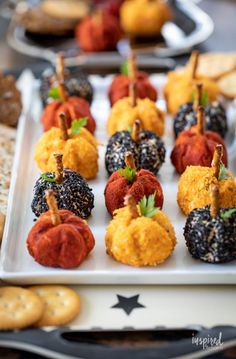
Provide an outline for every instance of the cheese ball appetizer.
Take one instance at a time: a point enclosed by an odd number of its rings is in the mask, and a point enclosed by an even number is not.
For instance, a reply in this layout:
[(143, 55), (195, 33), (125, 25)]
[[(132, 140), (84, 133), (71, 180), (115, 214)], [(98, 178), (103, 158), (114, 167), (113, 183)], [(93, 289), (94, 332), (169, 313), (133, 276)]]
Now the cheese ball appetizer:
[(94, 196), (91, 189), (84, 178), (79, 173), (63, 168), (62, 155), (60, 154), (54, 154), (56, 165), (56, 172), (49, 172), (43, 173), (37, 181), (34, 187), (34, 193), (31, 205), (32, 211), (37, 217), (48, 210), (48, 207), (45, 196), (45, 191), (49, 189), (53, 190), (59, 209), (65, 209), (69, 210), (78, 216), (84, 219), (89, 217), (94, 206)]
[[(93, 88), (86, 75), (79, 71), (70, 71), (66, 69), (65, 72), (65, 79), (64, 81), (65, 89), (69, 97), (74, 96), (79, 97), (85, 100), (90, 104), (91, 104), (93, 97)], [(52, 68), (47, 68), (42, 74), (41, 82), (40, 87), (40, 93), (42, 100), (44, 107), (53, 100), (58, 97), (57, 81), (57, 76)]]
[(163, 1), (159, 0), (136, 0), (130, 1), (126, 0), (122, 5), (120, 9), (120, 15), (121, 25), (125, 33), (126, 33), (131, 37), (153, 37), (159, 35), (164, 24), (172, 18), (170, 7)]
[(219, 203), (219, 189), (217, 185), (215, 185), (212, 190), (211, 197), (211, 205), (203, 208), (197, 208), (192, 211), (187, 218), (184, 230), (184, 235), (188, 249), (193, 258), (209, 263), (224, 263), (236, 259), (236, 208), (220, 208)]
[(65, 78), (64, 59), (62, 55), (58, 55), (57, 60), (57, 87), (52, 88), (51, 94), (55, 99), (48, 104), (45, 108), (42, 115), (41, 120), (43, 127), (44, 131), (48, 131), (52, 127), (59, 127), (59, 121), (60, 113), (64, 112), (67, 117), (67, 127), (69, 128), (71, 125), (71, 119), (78, 119), (82, 117), (87, 117), (87, 122), (86, 127), (89, 132), (94, 133), (96, 128), (96, 123), (90, 111), (89, 101), (88, 103), (85, 99), (75, 96), (69, 96), (65, 86)]
[(118, 41), (120, 40), (122, 33), (118, 19), (107, 11), (98, 11), (93, 14), (86, 17), (77, 25), (75, 32), (76, 39), (80, 48), (86, 52), (95, 52), (115, 50)]
[(162, 188), (159, 182), (154, 174), (147, 170), (142, 169), (136, 172), (136, 167), (134, 162), (134, 158), (130, 152), (125, 153), (125, 162), (126, 166), (124, 169), (120, 169), (112, 174), (108, 181), (104, 192), (105, 198), (105, 202), (108, 212), (112, 215), (116, 209), (120, 208), (124, 206), (124, 198), (128, 195), (132, 195), (134, 199), (137, 203), (141, 200), (144, 195), (148, 196), (153, 193), (156, 192), (155, 201), (155, 205), (162, 208), (163, 204), (163, 193)]
[(164, 113), (158, 108), (154, 102), (147, 98), (143, 99), (136, 98), (136, 85), (132, 84), (131, 89), (131, 97), (126, 97), (116, 102), (114, 106), (112, 107), (109, 118), (108, 117), (107, 128), (108, 133), (111, 137), (115, 132), (124, 131), (134, 124), (135, 120), (140, 119), (141, 127), (145, 130), (153, 131), (156, 135), (161, 136), (164, 134)]
[(188, 129), (197, 124), (197, 110), (199, 106), (205, 106), (205, 126), (206, 130), (218, 133), (223, 139), (228, 131), (226, 112), (222, 105), (217, 101), (211, 103), (207, 103), (207, 93), (202, 91), (202, 83), (197, 83), (197, 89), (195, 93), (195, 102), (190, 101), (182, 105), (178, 110), (174, 119), (174, 123), (173, 125), (175, 137), (178, 137), (181, 132)]
[(154, 132), (141, 129), (140, 122), (139, 120), (136, 120), (133, 125), (130, 131), (121, 131), (116, 133), (109, 139), (106, 150), (105, 159), (105, 163), (106, 169), (109, 175), (121, 168), (125, 166), (125, 152), (131, 152), (133, 156), (135, 164), (137, 169), (145, 169), (157, 174), (160, 168), (165, 160), (165, 154), (166, 152), (164, 144), (160, 137), (155, 134)]
[(193, 209), (205, 207), (211, 203), (210, 189), (212, 185), (219, 185), (219, 195), (220, 207), (227, 208), (236, 207), (236, 183), (232, 173), (225, 168), (221, 161), (223, 150), (222, 145), (217, 145), (214, 155), (211, 167), (195, 166), (188, 166), (185, 171), (181, 176), (178, 185), (177, 201), (180, 208), (185, 215), (188, 215)]
[(127, 66), (123, 66), (125, 73), (115, 76), (110, 86), (108, 94), (111, 105), (112, 106), (119, 100), (125, 97), (129, 97), (129, 88), (130, 84), (134, 81), (136, 82), (137, 93), (137, 97), (143, 99), (148, 98), (156, 103), (157, 97), (157, 92), (150, 82), (149, 77), (147, 73), (142, 71), (138, 71), (135, 56), (132, 52), (127, 61)]
[(73, 120), (71, 129), (67, 131), (67, 120), (65, 114), (61, 113), (60, 116), (60, 128), (54, 127), (44, 133), (37, 143), (35, 149), (35, 160), (39, 168), (43, 172), (56, 172), (56, 166), (54, 157), (54, 153), (59, 153), (63, 154), (63, 167), (79, 173), (86, 179), (92, 179), (96, 177), (98, 170), (98, 157), (97, 142), (90, 132), (83, 127), (86, 125), (86, 119)]
[(166, 260), (172, 253), (176, 244), (176, 239), (174, 229), (167, 216), (154, 205), (155, 201), (155, 195), (153, 194), (147, 198), (145, 197), (137, 204), (132, 196), (126, 196), (126, 206), (115, 211), (114, 216), (107, 228), (105, 240), (107, 254), (117, 261), (128, 265), (137, 267), (146, 266), (156, 266)]
[(200, 166), (210, 166), (211, 164), (216, 144), (221, 144), (223, 149), (223, 154), (222, 159), (223, 163), (227, 166), (227, 154), (226, 147), (223, 140), (217, 133), (210, 131), (204, 131), (205, 124), (205, 120), (204, 109), (199, 106), (197, 114), (197, 126), (193, 126), (188, 130), (182, 132), (176, 140), (175, 145), (172, 151), (171, 156), (171, 161), (174, 166), (179, 174), (181, 174), (185, 171), (186, 167), (191, 165)]
[(85, 221), (68, 210), (58, 210), (57, 203), (52, 190), (46, 190), (46, 198), (49, 210), (41, 215), (30, 231), (26, 242), (29, 253), (39, 264), (49, 267), (60, 267), (66, 269), (78, 267), (86, 258), (95, 245), (95, 241), (92, 233), (89, 227)]
[(198, 53), (193, 51), (190, 61), (190, 65), (185, 69), (181, 71), (173, 71), (168, 74), (166, 84), (164, 88), (164, 93), (166, 101), (167, 111), (174, 116), (177, 112), (180, 106), (192, 100), (193, 94), (197, 83), (201, 82), (204, 88), (208, 95), (209, 102), (215, 102), (220, 93), (217, 83), (209, 79), (202, 76), (196, 76), (196, 74), (198, 63)]

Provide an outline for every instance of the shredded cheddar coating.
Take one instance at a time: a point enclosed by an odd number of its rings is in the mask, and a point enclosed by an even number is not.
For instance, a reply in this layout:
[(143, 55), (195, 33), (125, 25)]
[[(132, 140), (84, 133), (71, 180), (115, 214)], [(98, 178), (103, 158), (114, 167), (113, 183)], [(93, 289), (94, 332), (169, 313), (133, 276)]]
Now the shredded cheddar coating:
[(35, 160), (41, 171), (46, 172), (55, 171), (56, 167), (54, 153), (63, 153), (63, 166), (72, 170), (80, 173), (84, 178), (89, 179), (95, 178), (98, 171), (98, 160), (97, 141), (89, 131), (82, 127), (80, 134), (72, 135), (68, 130), (69, 140), (63, 140), (61, 129), (53, 127), (49, 131), (45, 132), (36, 145), (35, 154)]
[(107, 228), (106, 236), (105, 239), (107, 254), (113, 257), (117, 261), (133, 266), (155, 266), (165, 261), (173, 252), (176, 242), (174, 228), (165, 214), (159, 211), (151, 218), (144, 217), (132, 218), (130, 210), (127, 206), (114, 211), (114, 217)]
[(196, 80), (192, 80), (188, 71), (184, 70), (185, 71), (173, 71), (168, 73), (167, 80), (166, 84), (164, 88), (164, 93), (167, 105), (167, 109), (170, 114), (175, 115), (181, 105), (188, 102), (193, 100), (193, 94), (196, 88), (196, 84), (200, 81), (203, 85), (203, 89), (207, 92), (209, 102), (214, 102), (219, 94), (219, 88), (217, 83), (207, 78), (202, 76), (198, 76)]
[(188, 166), (185, 171), (181, 176), (179, 181), (178, 186), (177, 200), (180, 208), (186, 216), (194, 209), (197, 208), (202, 208), (211, 203), (211, 186), (218, 184), (219, 188), (220, 196), (220, 207), (227, 208), (236, 207), (236, 183), (233, 176), (231, 172), (228, 171), (229, 179), (218, 181), (214, 175), (214, 170), (213, 168), (198, 166)]
[(142, 99), (137, 99), (137, 103), (135, 107), (132, 107), (131, 99), (130, 97), (126, 97), (122, 99), (117, 101), (112, 108), (107, 124), (107, 129), (110, 136), (114, 134), (115, 132), (127, 130), (129, 126), (132, 126), (135, 120), (139, 119), (141, 123), (141, 127), (146, 130), (154, 131), (157, 135), (162, 136), (164, 132), (164, 112), (157, 108), (155, 103), (148, 98)]

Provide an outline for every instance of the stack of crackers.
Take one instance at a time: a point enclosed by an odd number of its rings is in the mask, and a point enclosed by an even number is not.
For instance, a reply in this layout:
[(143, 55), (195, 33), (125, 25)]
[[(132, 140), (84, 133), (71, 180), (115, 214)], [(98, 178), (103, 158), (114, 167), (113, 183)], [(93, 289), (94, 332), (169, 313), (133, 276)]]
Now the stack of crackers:
[(197, 71), (197, 75), (207, 77), (217, 82), (219, 86), (221, 94), (227, 98), (232, 99), (236, 98), (236, 52), (223, 53), (213, 52), (211, 53), (207, 53), (199, 55), (199, 62)]
[(0, 124), (0, 182), (0, 242), (2, 237), (5, 219), (7, 207), (9, 189), (10, 185), (12, 165), (13, 161), (16, 133), (16, 129)]
[(28, 289), (17, 287), (0, 287), (0, 330), (7, 330), (20, 329), (32, 326), (36, 327), (55, 326), (65, 325), (72, 321), (80, 313), (80, 298), (76, 291), (67, 287), (59, 285), (39, 285), (26, 288)]

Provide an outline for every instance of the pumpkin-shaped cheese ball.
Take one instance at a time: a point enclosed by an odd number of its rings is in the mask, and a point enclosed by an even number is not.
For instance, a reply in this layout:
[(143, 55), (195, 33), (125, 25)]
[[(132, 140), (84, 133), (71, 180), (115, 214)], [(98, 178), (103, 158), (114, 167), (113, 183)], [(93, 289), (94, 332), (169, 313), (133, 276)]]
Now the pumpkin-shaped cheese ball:
[(65, 113), (67, 117), (67, 127), (70, 128), (72, 119), (77, 119), (82, 117), (86, 117), (87, 121), (86, 128), (93, 134), (96, 128), (96, 123), (90, 111), (90, 107), (89, 102), (82, 98), (75, 96), (68, 96), (65, 86), (65, 81), (64, 60), (62, 55), (58, 55), (57, 62), (57, 77), (58, 87), (53, 88), (53, 91), (50, 91), (50, 95), (56, 98), (46, 106), (43, 112), (41, 119), (43, 126), (44, 131), (48, 131), (52, 127), (59, 127), (60, 113)]
[(56, 168), (54, 157), (54, 153), (63, 153), (63, 165), (64, 167), (80, 173), (84, 178), (89, 179), (95, 178), (98, 171), (98, 159), (97, 142), (90, 132), (83, 127), (86, 123), (85, 119), (76, 120), (72, 122), (72, 128), (67, 131), (66, 124), (66, 119), (64, 114), (60, 114), (60, 128), (53, 127), (50, 131), (45, 132), (36, 145), (35, 154), (35, 161), (42, 172), (55, 172)]
[(166, 152), (164, 144), (160, 137), (151, 131), (141, 129), (140, 122), (139, 120), (136, 120), (132, 128), (128, 131), (121, 131), (116, 133), (109, 139), (106, 150), (105, 159), (105, 163), (108, 174), (111, 175), (112, 173), (125, 166), (125, 152), (131, 152), (134, 158), (137, 169), (145, 169), (157, 174), (165, 159), (165, 154)]
[(216, 82), (201, 76), (196, 76), (196, 72), (198, 63), (198, 53), (194, 52), (192, 55), (189, 68), (182, 70), (183, 71), (172, 72), (168, 73), (167, 82), (164, 88), (164, 93), (166, 101), (167, 107), (168, 112), (174, 115), (176, 114), (180, 106), (192, 100), (193, 94), (197, 83), (201, 82), (204, 88), (208, 95), (209, 102), (212, 102), (216, 100), (220, 93), (219, 88)]
[(112, 174), (107, 183), (104, 194), (105, 196), (105, 201), (108, 212), (112, 215), (116, 209), (120, 208), (124, 206), (124, 198), (128, 195), (132, 195), (137, 204), (144, 196), (148, 196), (153, 193), (156, 193), (155, 200), (155, 206), (162, 208), (163, 202), (163, 193), (162, 188), (159, 182), (154, 174), (147, 170), (142, 169), (137, 171), (134, 163), (134, 159), (131, 153), (127, 152), (125, 156), (125, 160), (126, 166), (124, 169), (120, 169)]
[(211, 203), (210, 189), (212, 185), (219, 185), (219, 195), (220, 207), (227, 208), (236, 207), (236, 182), (231, 172), (227, 170), (221, 162), (222, 152), (222, 145), (217, 145), (212, 162), (212, 167), (194, 166), (188, 166), (185, 171), (181, 176), (178, 185), (178, 189), (177, 200), (180, 208), (186, 216), (194, 209), (205, 207)]
[(121, 31), (118, 19), (110, 13), (106, 11), (97, 11), (97, 12), (84, 18), (77, 26), (75, 35), (80, 48), (87, 52), (96, 52), (114, 50), (116, 49), (117, 42), (120, 40), (122, 32)]
[(155, 199), (155, 195), (150, 195), (147, 200), (146, 196), (140, 201), (138, 205), (132, 196), (128, 196), (126, 199), (126, 206), (115, 211), (114, 217), (111, 221), (107, 228), (105, 240), (107, 254), (111, 256), (119, 262), (133, 266), (155, 266), (165, 261), (172, 253), (176, 243), (176, 239), (174, 229), (167, 216), (154, 206)]
[(45, 196), (45, 190), (52, 189), (56, 198), (59, 209), (65, 209), (69, 210), (80, 217), (84, 219), (89, 217), (94, 206), (94, 194), (86, 181), (79, 173), (63, 168), (62, 155), (60, 154), (54, 154), (56, 165), (56, 172), (48, 172), (41, 174), (34, 187), (34, 194), (31, 206), (32, 210), (37, 217), (48, 210), (48, 207)]
[(124, 31), (129, 35), (133, 37), (150, 37), (154, 36), (159, 35), (162, 27), (167, 21), (171, 19), (171, 12), (170, 8), (164, 1), (160, 0), (138, 0), (128, 1), (126, 0), (123, 4), (120, 9), (120, 13), (121, 25)]
[(50, 210), (42, 214), (29, 232), (27, 240), (27, 247), (30, 254), (36, 261), (42, 265), (50, 267), (59, 267), (67, 269), (78, 267), (85, 259), (96, 244), (92, 233), (86, 222), (68, 210), (58, 210), (57, 204), (52, 190), (48, 190), (46, 193), (47, 202)]
[(174, 147), (171, 154), (171, 160), (177, 172), (181, 174), (185, 171), (186, 167), (191, 165), (208, 166), (208, 168), (211, 164), (216, 144), (221, 144), (223, 149), (223, 155), (222, 159), (223, 163), (227, 166), (227, 154), (226, 147), (223, 140), (217, 133), (210, 131), (204, 131), (204, 125), (205, 121), (204, 116), (204, 109), (199, 106), (197, 115), (198, 119), (197, 122), (197, 126), (193, 126), (188, 130), (181, 132), (175, 143)]
[(150, 82), (149, 77), (147, 73), (142, 71), (138, 71), (136, 63), (136, 58), (132, 52), (127, 61), (127, 67), (125, 62), (122, 68), (124, 73), (120, 75), (115, 76), (110, 86), (108, 94), (110, 102), (112, 106), (120, 99), (129, 96), (129, 87), (134, 80), (136, 83), (137, 97), (142, 99), (147, 98), (155, 102), (157, 99), (157, 92)]
[(141, 126), (144, 130), (148, 130), (152, 131), (158, 135), (158, 136), (162, 136), (164, 132), (164, 112), (159, 109), (154, 102), (147, 98), (143, 99), (136, 98), (136, 94), (129, 96), (131, 97), (126, 97), (116, 102), (112, 108), (108, 120), (107, 125), (107, 129), (110, 136), (117, 132), (126, 130), (133, 125), (136, 119), (140, 119)]
[(190, 213), (187, 219), (184, 230), (184, 235), (188, 249), (193, 258), (199, 259), (205, 262), (212, 263), (222, 263), (231, 261), (236, 259), (236, 208), (220, 208), (219, 203), (219, 190), (218, 186), (213, 186), (211, 193), (211, 206), (207, 206), (203, 208), (196, 208)]
[(217, 133), (223, 138), (224, 138), (228, 129), (226, 112), (224, 108), (217, 100), (212, 103), (208, 103), (207, 97), (207, 93), (204, 91), (202, 91), (202, 83), (197, 83), (196, 88), (196, 92), (194, 92), (195, 99), (194, 102), (190, 101), (180, 106), (174, 120), (173, 128), (174, 128), (175, 137), (178, 137), (181, 132), (188, 129), (197, 124), (197, 110), (200, 105), (205, 106), (205, 120), (206, 130), (212, 131)]

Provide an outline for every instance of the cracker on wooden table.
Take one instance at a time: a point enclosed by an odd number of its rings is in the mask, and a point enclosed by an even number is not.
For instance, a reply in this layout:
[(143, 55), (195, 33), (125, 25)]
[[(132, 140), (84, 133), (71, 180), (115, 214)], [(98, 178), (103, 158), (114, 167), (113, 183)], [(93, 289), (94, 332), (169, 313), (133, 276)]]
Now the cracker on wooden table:
[(218, 80), (218, 84), (220, 89), (221, 94), (230, 99), (236, 98), (236, 70), (222, 77)]
[(18, 287), (0, 287), (0, 330), (8, 330), (19, 329), (24, 328), (30, 326), (36, 322), (40, 319), (42, 315), (44, 310), (44, 306), (42, 301), (36, 294), (29, 290)]
[(44, 304), (45, 308), (43, 315), (40, 320), (35, 325), (39, 327), (48, 326), (58, 326), (67, 324), (73, 320), (80, 312), (80, 298), (77, 292), (65, 286), (57, 285), (39, 285), (28, 288), (40, 297)]
[(199, 61), (197, 69), (197, 75), (200, 76), (204, 76), (213, 79), (217, 79), (232, 71), (236, 68), (236, 52), (223, 53), (219, 52), (208, 52), (210, 53), (205, 53), (200, 55), (199, 57)]

